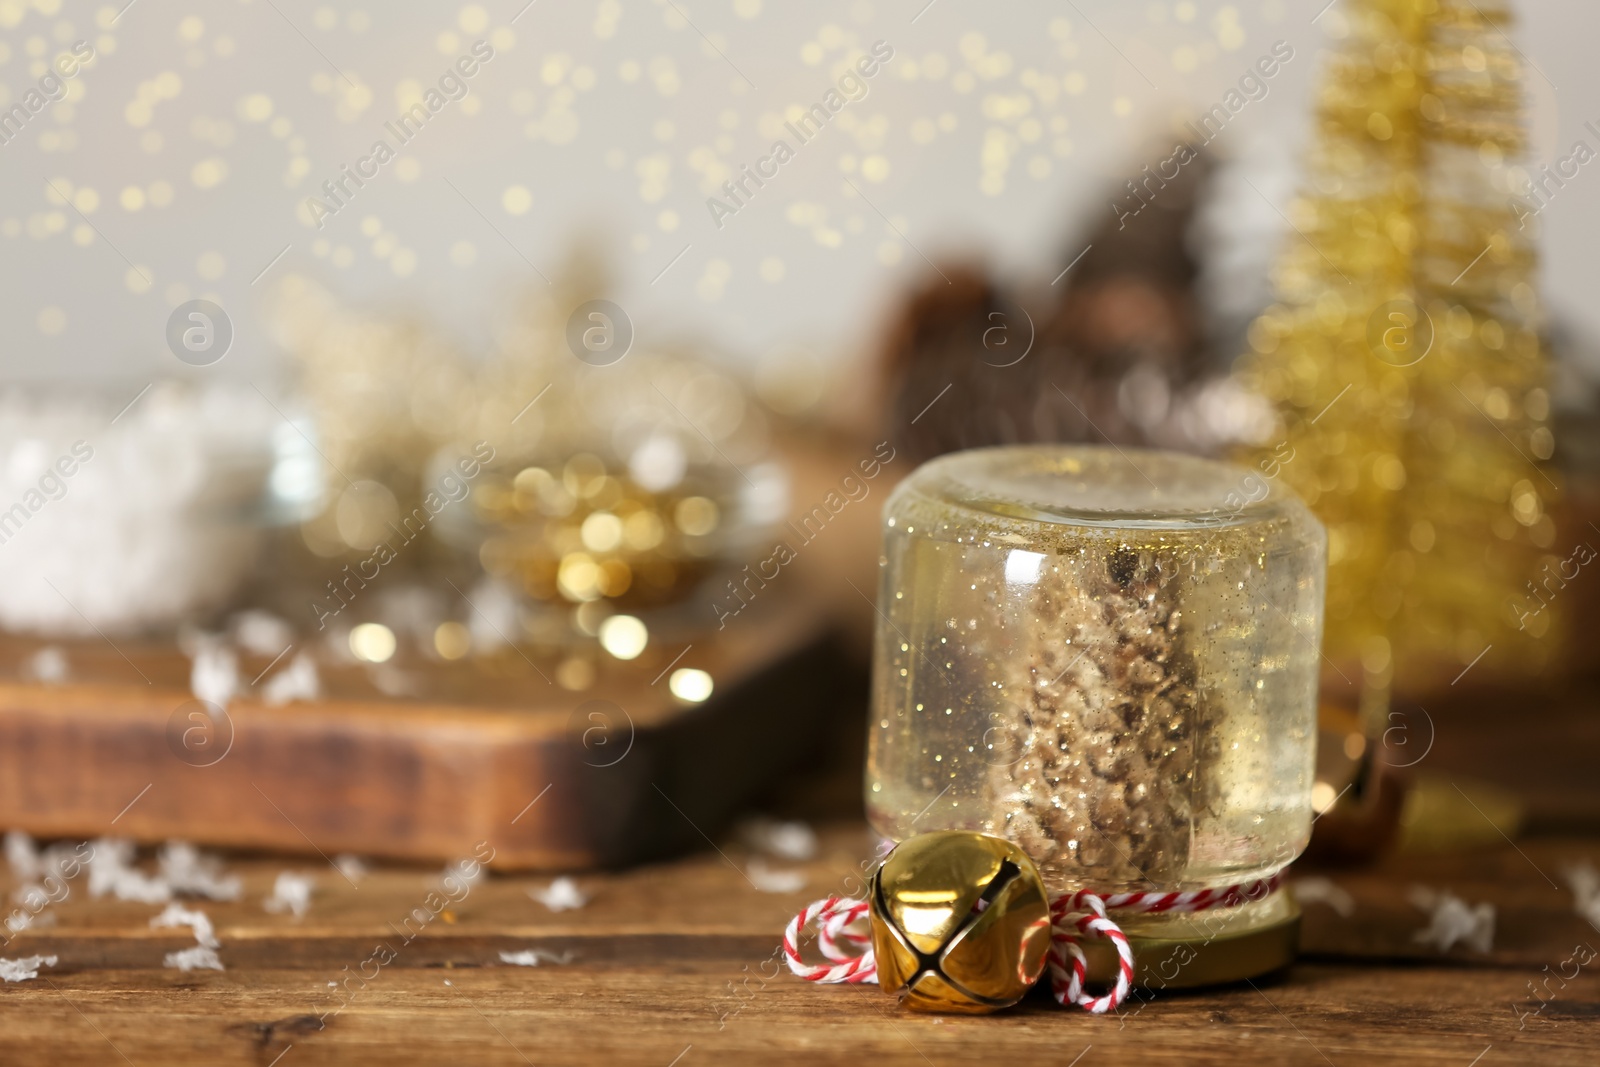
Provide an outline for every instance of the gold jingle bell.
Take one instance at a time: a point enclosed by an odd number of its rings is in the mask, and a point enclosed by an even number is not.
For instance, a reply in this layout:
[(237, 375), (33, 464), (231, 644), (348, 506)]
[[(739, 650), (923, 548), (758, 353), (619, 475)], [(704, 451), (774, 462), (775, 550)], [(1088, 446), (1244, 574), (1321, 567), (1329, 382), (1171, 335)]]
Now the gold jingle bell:
[(1016, 1003), (1041, 976), (1050, 942), (1050, 914), (1046, 888), (1034, 863), (1015, 843), (968, 830), (922, 833), (901, 843), (888, 855), (872, 880), (870, 899), (871, 935), (880, 987), (899, 994), (903, 1005), (921, 1011), (976, 1014), (995, 1011)]

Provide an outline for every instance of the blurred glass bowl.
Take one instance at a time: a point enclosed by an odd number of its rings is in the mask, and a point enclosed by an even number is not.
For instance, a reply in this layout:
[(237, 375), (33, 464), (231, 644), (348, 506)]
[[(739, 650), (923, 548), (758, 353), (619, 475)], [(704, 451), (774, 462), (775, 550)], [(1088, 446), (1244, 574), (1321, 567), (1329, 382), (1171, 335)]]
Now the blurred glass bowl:
[(560, 640), (562, 631), (594, 635), (604, 617), (617, 613), (644, 618), (654, 631), (658, 625), (710, 625), (716, 621), (711, 595), (696, 598), (728, 579), (784, 511), (788, 481), (777, 463), (758, 463), (741, 472), (728, 467), (691, 465), (659, 454), (652, 460), (623, 462), (582, 451), (570, 456), (495, 465), (483, 472), (473, 484), (467, 507), (449, 508), (441, 515), (436, 529), (442, 540), (474, 555), (487, 575), (514, 588), (525, 606), (524, 633), (536, 641)]
[(225, 608), (257, 563), (265, 530), (315, 510), (321, 490), (320, 460), (306, 435), (310, 427), (289, 422), (253, 389), (197, 388), (163, 381), (140, 393), (134, 385), (121, 394), (13, 388), (0, 394), (0, 589), (0, 628), (49, 635), (125, 633), (174, 627)]

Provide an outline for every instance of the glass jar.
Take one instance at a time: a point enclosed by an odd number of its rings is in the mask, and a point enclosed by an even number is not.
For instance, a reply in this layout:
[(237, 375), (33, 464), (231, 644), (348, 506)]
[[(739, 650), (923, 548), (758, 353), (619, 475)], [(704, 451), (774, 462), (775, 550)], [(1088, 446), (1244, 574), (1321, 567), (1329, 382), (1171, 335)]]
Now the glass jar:
[(971, 829), (1012, 839), (1033, 856), (1053, 891), (1200, 890), (1265, 877), (1297, 857), (1309, 839), (1326, 545), (1324, 530), (1303, 504), (1267, 474), (1185, 455), (1113, 448), (1031, 446), (980, 449), (925, 463), (898, 487), (886, 505), (866, 791), (868, 817), (875, 830), (894, 840), (936, 829)]

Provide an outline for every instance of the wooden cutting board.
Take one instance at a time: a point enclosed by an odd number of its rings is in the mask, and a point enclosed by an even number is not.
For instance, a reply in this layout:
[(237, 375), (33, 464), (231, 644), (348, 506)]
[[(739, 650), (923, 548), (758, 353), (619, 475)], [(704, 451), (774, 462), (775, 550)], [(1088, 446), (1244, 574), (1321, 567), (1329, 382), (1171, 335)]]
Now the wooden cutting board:
[[(662, 643), (631, 663), (609, 662), (591, 687), (574, 693), (555, 684), (556, 666), (508, 652), (495, 662), (388, 665), (384, 676), (362, 665), (324, 670), (326, 699), (269, 706), (251, 696), (231, 701), (223, 721), (200, 717), (187, 687), (189, 660), (171, 644), (65, 642), (72, 677), (62, 685), (20, 681), (22, 666), (43, 643), (0, 640), (0, 662), (13, 668), (0, 682), (0, 829), (19, 828), (41, 837), (168, 839), (234, 847), (446, 861), (471, 856), (476, 842), (493, 840), (497, 869), (568, 869), (616, 865), (664, 856), (704, 842), (736, 810), (819, 749), (850, 676), (818, 614), (791, 611), (745, 620), (716, 637)], [(711, 698), (693, 706), (671, 695), (669, 669), (706, 670), (715, 681)], [(384, 698), (373, 682), (420, 693), (411, 699)], [(268, 665), (264, 657), (241, 664), (245, 679)]]

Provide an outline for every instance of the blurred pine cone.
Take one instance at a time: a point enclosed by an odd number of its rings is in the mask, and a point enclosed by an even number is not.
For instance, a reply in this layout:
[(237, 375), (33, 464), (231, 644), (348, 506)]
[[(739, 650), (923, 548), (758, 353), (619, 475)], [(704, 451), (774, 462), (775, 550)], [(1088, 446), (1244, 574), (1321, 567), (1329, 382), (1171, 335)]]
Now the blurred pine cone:
[(1144, 200), (1120, 188), (1107, 221), (1084, 241), (1069, 245), (1060, 262), (1071, 270), (1040, 294), (1025, 296), (1008, 290), (981, 266), (951, 265), (910, 296), (889, 333), (881, 359), (891, 395), (887, 416), (893, 436), (918, 461), (959, 449), (1011, 443), (1081, 442), (1194, 448), (1201, 445), (1177, 417), (1182, 392), (1198, 384), (1210, 363), (1194, 292), (1199, 269), (1186, 238), (1211, 163), (1198, 155), (1162, 185), (1157, 178), (1140, 187)]

